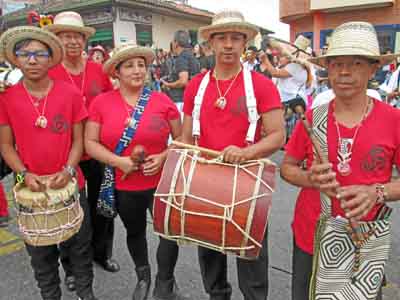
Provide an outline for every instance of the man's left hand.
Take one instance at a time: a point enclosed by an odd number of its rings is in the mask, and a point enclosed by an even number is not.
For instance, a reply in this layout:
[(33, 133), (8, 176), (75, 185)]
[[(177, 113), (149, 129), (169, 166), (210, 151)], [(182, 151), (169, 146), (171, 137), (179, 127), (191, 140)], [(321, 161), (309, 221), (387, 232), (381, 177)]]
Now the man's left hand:
[(337, 197), (341, 202), (341, 206), (346, 212), (346, 217), (350, 219), (360, 220), (367, 215), (374, 206), (375, 206), (377, 199), (376, 189), (375, 186), (355, 185), (357, 186), (347, 186), (339, 188), (338, 191)]
[(241, 163), (247, 161), (251, 159), (246, 148), (240, 148), (236, 146), (229, 146), (223, 150), (223, 160), (226, 162), (235, 164), (236, 163)]
[(56, 174), (50, 179), (49, 186), (52, 189), (60, 189), (65, 187), (72, 179), (71, 175), (65, 170), (61, 171)]

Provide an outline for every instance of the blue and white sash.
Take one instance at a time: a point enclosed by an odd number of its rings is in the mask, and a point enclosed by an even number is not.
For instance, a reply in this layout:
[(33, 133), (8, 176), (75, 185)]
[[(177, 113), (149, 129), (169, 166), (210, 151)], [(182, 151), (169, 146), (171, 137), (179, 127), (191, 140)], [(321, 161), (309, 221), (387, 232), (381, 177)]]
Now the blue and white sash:
[[(98, 202), (97, 205), (97, 212), (102, 215), (106, 217), (113, 218), (117, 216), (117, 212), (115, 206), (115, 177), (114, 168), (106, 164), (104, 171), (103, 177), (100, 189)], [(151, 91), (145, 87), (136, 105), (131, 117), (133, 121), (131, 125), (127, 125), (118, 143), (114, 152), (117, 155), (121, 155), (124, 150), (128, 147), (136, 133), (139, 126), (142, 115), (151, 95)]]

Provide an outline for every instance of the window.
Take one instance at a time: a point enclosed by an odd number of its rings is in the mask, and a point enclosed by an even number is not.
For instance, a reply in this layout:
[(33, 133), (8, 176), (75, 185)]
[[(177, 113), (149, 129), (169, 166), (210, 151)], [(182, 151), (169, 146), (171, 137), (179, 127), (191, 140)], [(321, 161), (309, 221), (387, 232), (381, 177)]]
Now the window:
[(136, 30), (136, 39), (137, 45), (146, 46), (152, 46), (153, 42), (152, 37), (152, 27), (151, 25), (135, 24)]

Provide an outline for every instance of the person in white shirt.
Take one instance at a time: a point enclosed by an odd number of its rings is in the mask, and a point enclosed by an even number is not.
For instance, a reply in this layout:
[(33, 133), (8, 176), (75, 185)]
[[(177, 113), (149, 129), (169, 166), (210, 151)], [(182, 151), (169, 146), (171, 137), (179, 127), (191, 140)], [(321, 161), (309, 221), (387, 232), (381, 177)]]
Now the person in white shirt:
[(257, 55), (258, 51), (256, 47), (254, 46), (249, 46), (246, 52), (247, 60), (247, 61), (243, 63), (243, 68), (247, 70), (251, 71), (255, 70), (255, 68), (259, 63), (259, 61), (257, 59)]

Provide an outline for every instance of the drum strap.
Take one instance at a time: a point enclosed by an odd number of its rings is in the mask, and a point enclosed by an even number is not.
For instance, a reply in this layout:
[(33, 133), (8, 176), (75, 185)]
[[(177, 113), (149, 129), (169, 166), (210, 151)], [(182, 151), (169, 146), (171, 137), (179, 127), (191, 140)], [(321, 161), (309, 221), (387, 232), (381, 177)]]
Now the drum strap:
[[(97, 209), (98, 213), (106, 217), (112, 218), (116, 216), (117, 214), (115, 207), (115, 197), (114, 193), (115, 187), (115, 179), (114, 168), (108, 165), (106, 165), (104, 169), (104, 173), (100, 189), (99, 195), (99, 199), (97, 205)], [(145, 87), (132, 113), (131, 117), (133, 122), (127, 125), (115, 149), (114, 154), (119, 155), (128, 147), (135, 135), (139, 126), (142, 115), (149, 100), (151, 95), (151, 90)]]
[[(250, 124), (247, 132), (246, 139), (247, 143), (254, 143), (255, 135), (258, 121), (260, 117), (257, 111), (257, 103), (256, 98), (254, 92), (254, 88), (251, 76), (251, 70), (243, 69), (244, 84), (246, 99), (246, 103), (248, 114), (248, 119)], [(199, 88), (195, 97), (194, 104), (194, 108), (192, 114), (193, 120), (192, 133), (193, 137), (198, 138), (200, 137), (200, 116), (201, 108), (206, 89), (209, 83), (210, 79), (210, 71), (208, 71), (201, 81)]]

